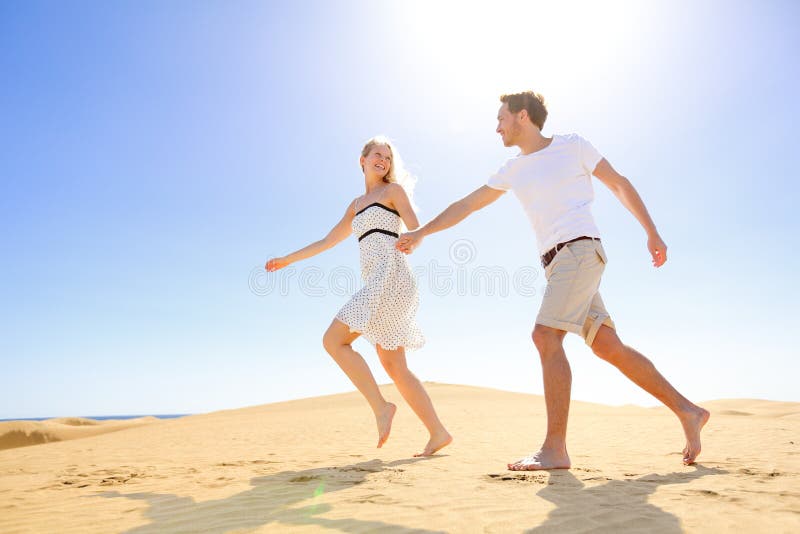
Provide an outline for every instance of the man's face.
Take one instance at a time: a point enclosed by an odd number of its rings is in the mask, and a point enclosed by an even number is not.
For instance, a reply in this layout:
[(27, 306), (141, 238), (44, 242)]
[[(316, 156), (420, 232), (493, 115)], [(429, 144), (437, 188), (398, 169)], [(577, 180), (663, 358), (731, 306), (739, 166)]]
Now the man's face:
[(507, 102), (503, 104), (499, 110), (497, 118), (498, 124), (496, 130), (501, 136), (504, 146), (508, 147), (516, 145), (522, 128), (519, 122), (518, 114), (514, 114), (509, 111)]

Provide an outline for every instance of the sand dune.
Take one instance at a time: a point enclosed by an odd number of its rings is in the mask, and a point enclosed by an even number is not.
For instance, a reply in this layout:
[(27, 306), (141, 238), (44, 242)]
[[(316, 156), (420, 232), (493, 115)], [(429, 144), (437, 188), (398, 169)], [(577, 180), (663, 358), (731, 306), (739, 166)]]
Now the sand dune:
[[(0, 451), (0, 532), (360, 532), (800, 532), (800, 404), (741, 399), (702, 403), (712, 411), (699, 464), (688, 468), (681, 464), (682, 432), (674, 417), (664, 408), (613, 407), (576, 402), (572, 407), (569, 439), (573, 470), (536, 473), (508, 472), (504, 465), (538, 446), (545, 423), (542, 397), (464, 386), (429, 384), (429, 391), (456, 441), (439, 455), (425, 459), (411, 457), (426, 443), (426, 432), (392, 386), (382, 386), (385, 395), (399, 405), (391, 437), (383, 449), (374, 448), (376, 438), (371, 413), (358, 393), (320, 397), (168, 420), (99, 435)], [(49, 423), (84, 432), (107, 425)]]
[(84, 418), (72, 417), (70, 418), (56, 418), (43, 421), (20, 421), (0, 422), (0, 450), (48, 443), (75, 439), (107, 433), (150, 424), (160, 421), (154, 417), (145, 417), (123, 420), (108, 420), (98, 421)]

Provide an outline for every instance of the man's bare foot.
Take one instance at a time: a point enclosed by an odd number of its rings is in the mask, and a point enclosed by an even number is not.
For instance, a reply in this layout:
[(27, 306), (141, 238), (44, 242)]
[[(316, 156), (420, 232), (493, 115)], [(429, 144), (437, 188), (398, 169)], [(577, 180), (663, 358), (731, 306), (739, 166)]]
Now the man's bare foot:
[(380, 413), (376, 415), (376, 420), (379, 436), (377, 447), (381, 448), (383, 444), (387, 441), (391, 430), (392, 421), (396, 411), (396, 406), (388, 401)]
[(568, 469), (572, 466), (567, 452), (557, 452), (550, 450), (542, 449), (537, 452), (529, 456), (523, 458), (514, 463), (508, 464), (508, 469), (514, 471), (544, 470), (557, 469)]
[(453, 439), (451, 435), (445, 431), (442, 433), (432, 436), (422, 452), (414, 455), (414, 457), (419, 457), (430, 456), (451, 443)]
[(679, 416), (686, 438), (686, 445), (683, 451), (683, 463), (686, 465), (692, 465), (701, 451), (701, 446), (700, 433), (710, 417), (710, 413), (706, 410), (697, 406), (694, 409)]

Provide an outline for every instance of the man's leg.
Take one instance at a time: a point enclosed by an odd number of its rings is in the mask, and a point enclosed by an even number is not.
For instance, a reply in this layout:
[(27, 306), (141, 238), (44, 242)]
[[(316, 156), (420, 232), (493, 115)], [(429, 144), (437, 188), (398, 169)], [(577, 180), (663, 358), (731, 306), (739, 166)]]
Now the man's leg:
[(571, 371), (562, 345), (566, 331), (536, 324), (532, 336), (540, 356), (542, 368), (547, 416), (547, 434), (544, 442), (539, 451), (507, 466), (511, 470), (567, 469), (571, 466), (566, 446), (566, 436), (571, 390)]
[(547, 281), (532, 337), (541, 359), (547, 415), (547, 435), (539, 451), (507, 466), (512, 470), (531, 470), (569, 468), (570, 462), (566, 446), (566, 435), (571, 389), (571, 372), (562, 344), (567, 331), (580, 333), (594, 297), (597, 292), (605, 263), (599, 251), (600, 244), (596, 241), (584, 240), (568, 244), (562, 248), (545, 269), (545, 276)]
[(709, 418), (709, 412), (691, 402), (682, 395), (662, 376), (649, 359), (634, 349), (623, 344), (614, 329), (602, 324), (590, 347), (597, 356), (618, 368), (623, 374), (672, 410), (680, 420), (686, 436), (686, 446), (683, 452), (683, 460), (686, 465), (693, 464), (701, 450), (700, 432)]

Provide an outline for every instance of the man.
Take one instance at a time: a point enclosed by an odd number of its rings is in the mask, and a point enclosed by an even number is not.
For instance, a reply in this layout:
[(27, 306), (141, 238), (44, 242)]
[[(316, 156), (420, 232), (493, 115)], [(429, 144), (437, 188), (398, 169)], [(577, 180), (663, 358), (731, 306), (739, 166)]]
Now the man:
[(532, 336), (541, 359), (547, 415), (547, 435), (539, 451), (508, 465), (511, 470), (567, 469), (571, 466), (565, 443), (571, 390), (571, 372), (562, 344), (567, 331), (581, 335), (596, 355), (614, 365), (631, 380), (661, 401), (675, 413), (681, 422), (686, 438), (682, 461), (687, 465), (693, 464), (701, 450), (700, 433), (710, 414), (684, 397), (663, 377), (646, 357), (621, 342), (598, 291), (606, 257), (590, 209), (594, 196), (591, 180), (592, 174), (608, 187), (644, 228), (648, 236), (647, 245), (655, 268), (665, 264), (667, 249), (636, 189), (605, 160), (589, 142), (577, 135), (554, 135), (547, 139), (541, 132), (548, 113), (542, 96), (531, 91), (501, 96), (497, 130), (506, 146), (519, 146), (520, 154), (508, 160), (483, 186), (451, 205), (430, 222), (415, 231), (403, 234), (398, 240), (396, 248), (408, 254), (412, 252), (426, 236), (453, 226), (472, 213), (492, 203), (509, 190), (515, 191), (535, 230), (547, 284)]

